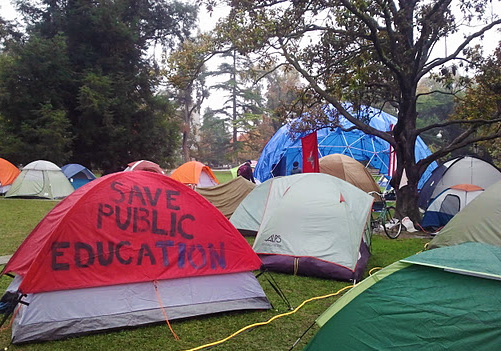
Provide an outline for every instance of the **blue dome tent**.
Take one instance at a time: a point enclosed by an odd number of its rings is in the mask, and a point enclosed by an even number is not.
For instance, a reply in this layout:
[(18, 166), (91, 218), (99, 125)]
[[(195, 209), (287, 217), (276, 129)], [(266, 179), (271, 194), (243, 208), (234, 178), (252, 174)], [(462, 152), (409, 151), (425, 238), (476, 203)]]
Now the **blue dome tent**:
[[(381, 174), (388, 176), (390, 165), (389, 155), (390, 147), (389, 143), (376, 136), (366, 134), (358, 129), (347, 132), (342, 131), (339, 127), (334, 129), (327, 127), (317, 131), (318, 153), (320, 157), (336, 153), (347, 155), (361, 162), (367, 162), (370, 166), (379, 170)], [(310, 132), (291, 133), (291, 126), (288, 124), (281, 127), (269, 141), (263, 150), (254, 171), (254, 177), (262, 182), (275, 176), (289, 175), (296, 160), (301, 163), (302, 157), (301, 138), (305, 136)], [(368, 107), (363, 107), (362, 110), (366, 118), (370, 120), (369, 125), (381, 131), (389, 131), (397, 122), (397, 118), (376, 108)], [(418, 137), (415, 149), (416, 161), (432, 154), (422, 139)], [(437, 167), (434, 161), (424, 173), (419, 183), (419, 189), (428, 178), (433, 170)], [(352, 123), (340, 116), (340, 123), (345, 129), (351, 127)], [(330, 105), (325, 107), (328, 114), (335, 108)]]
[(78, 164), (65, 164), (61, 169), (64, 174), (68, 179), (71, 183), (75, 190), (76, 189), (97, 178), (89, 169), (82, 165)]

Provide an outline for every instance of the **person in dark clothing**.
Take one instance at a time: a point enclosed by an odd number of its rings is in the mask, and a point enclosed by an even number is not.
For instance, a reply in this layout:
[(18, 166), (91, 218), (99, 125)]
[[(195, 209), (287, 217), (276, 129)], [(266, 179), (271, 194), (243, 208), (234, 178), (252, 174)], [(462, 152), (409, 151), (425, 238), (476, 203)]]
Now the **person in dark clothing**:
[(248, 160), (238, 168), (237, 172), (237, 176), (241, 176), (254, 183), (255, 183), (254, 176), (253, 178), (253, 173), (250, 160)]
[(299, 169), (299, 164), (296, 160), (293, 164), (293, 169), (291, 171), (291, 175), (295, 174), (299, 174), (303, 172), (302, 171), (300, 167)]

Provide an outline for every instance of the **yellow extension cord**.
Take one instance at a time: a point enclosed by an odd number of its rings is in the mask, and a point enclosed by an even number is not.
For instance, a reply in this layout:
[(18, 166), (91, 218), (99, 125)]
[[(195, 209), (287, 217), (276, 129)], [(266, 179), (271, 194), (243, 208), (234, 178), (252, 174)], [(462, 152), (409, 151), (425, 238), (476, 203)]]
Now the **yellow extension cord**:
[(225, 338), (218, 341), (207, 344), (183, 351), (195, 351), (203, 349), (209, 347), (218, 345), (227, 341), (237, 335), (251, 328), (268, 324), (274, 320), (282, 317), (290, 315), (296, 313), (300, 309), (307, 303), (312, 301), (326, 298), (338, 295), (342, 292), (355, 286), (356, 285), (350, 285), (341, 289), (334, 293), (326, 295), (321, 296), (313, 297), (304, 301), (297, 307), (292, 311), (274, 316), (265, 322), (260, 322), (252, 324), (242, 328), (229, 336)]

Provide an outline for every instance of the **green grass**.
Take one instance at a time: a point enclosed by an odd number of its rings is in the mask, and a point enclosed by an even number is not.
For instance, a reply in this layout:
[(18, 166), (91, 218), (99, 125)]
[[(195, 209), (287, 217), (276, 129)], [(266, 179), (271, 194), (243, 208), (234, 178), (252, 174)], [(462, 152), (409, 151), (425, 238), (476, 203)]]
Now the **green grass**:
[(12, 254), (36, 225), (59, 201), (26, 199), (0, 198), (0, 238), (1, 242), (0, 249), (0, 255)]
[(213, 172), (221, 184), (229, 181), (234, 178), (233, 177), (230, 171), (231, 170), (213, 170)]
[[(276, 315), (287, 311), (287, 307), (266, 280), (260, 277), (259, 281), (276, 310), (225, 313), (170, 322), (172, 326), (181, 339), (176, 342), (165, 323), (156, 325), (98, 334), (58, 341), (20, 345), (10, 345), (10, 329), (0, 331), (0, 350), (7, 346), (9, 350), (37, 351), (78, 350), (97, 350), (118, 351), (127, 350), (156, 351), (185, 350), (219, 340), (248, 325), (265, 321)], [(331, 297), (308, 303), (295, 314), (278, 319), (267, 325), (247, 331), (218, 346), (217, 350), (288, 350), (296, 340), (337, 297)], [(0, 199), (0, 220), (1, 254), (12, 254), (18, 246), (40, 220), (56, 203), (52, 201)], [(350, 284), (331, 280), (273, 273), (273, 276), (291, 303), (295, 307), (308, 298), (332, 293)], [(394, 241), (378, 235), (373, 237), (372, 252), (367, 271), (373, 267), (383, 267), (397, 260), (411, 255), (421, 250), (427, 239), (410, 239), (400, 238)], [(301, 350), (319, 328), (315, 325), (293, 350)], [(0, 293), (4, 291), (11, 280), (9, 276), (0, 277)], [(222, 180), (226, 174), (218, 172), (217, 177)], [(245, 238), (252, 244), (253, 238)], [(85, 303), (85, 301), (76, 301), (76, 303)]]

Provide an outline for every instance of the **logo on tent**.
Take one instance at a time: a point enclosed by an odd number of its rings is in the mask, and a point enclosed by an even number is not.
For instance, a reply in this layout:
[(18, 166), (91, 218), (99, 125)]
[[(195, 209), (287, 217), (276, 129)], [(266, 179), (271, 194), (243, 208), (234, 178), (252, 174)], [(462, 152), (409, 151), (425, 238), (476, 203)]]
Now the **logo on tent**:
[(267, 242), (280, 243), (282, 242), (281, 236), (279, 235), (273, 235), (269, 236), (265, 241)]

